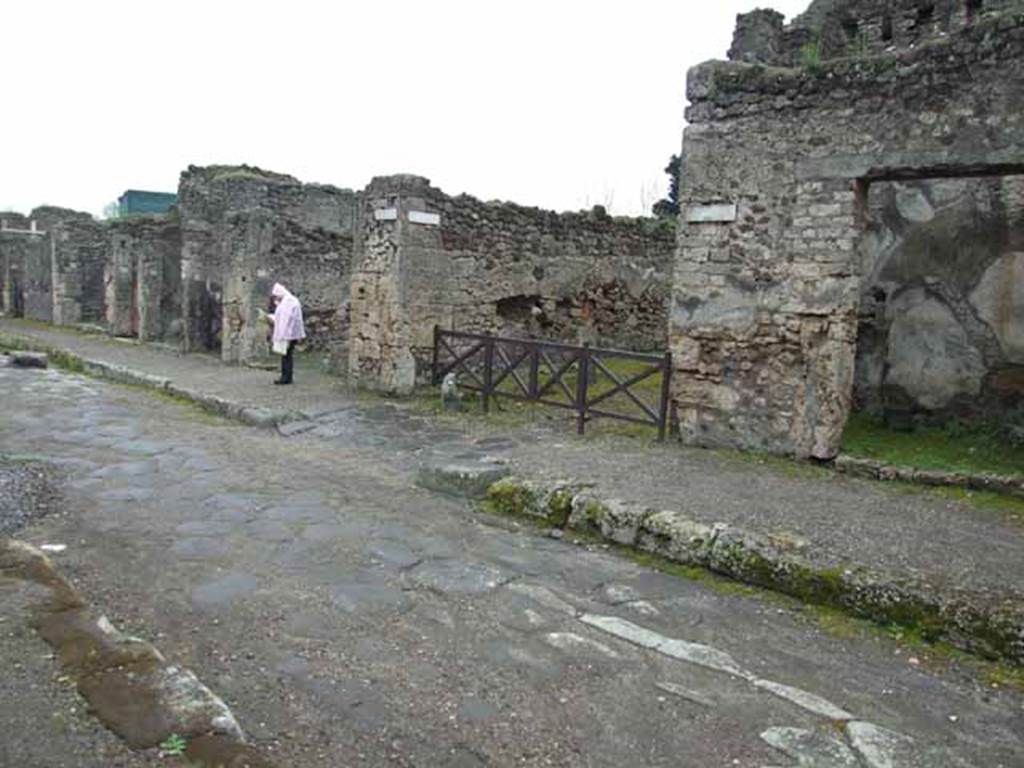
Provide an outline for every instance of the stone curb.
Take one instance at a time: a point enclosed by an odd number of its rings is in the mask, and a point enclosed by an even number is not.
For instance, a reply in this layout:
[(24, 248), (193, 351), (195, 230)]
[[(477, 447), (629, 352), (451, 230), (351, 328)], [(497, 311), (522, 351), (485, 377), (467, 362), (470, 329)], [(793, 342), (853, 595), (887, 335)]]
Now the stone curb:
[(851, 563), (841, 568), (821, 568), (806, 557), (807, 542), (787, 541), (723, 523), (707, 524), (674, 510), (656, 510), (615, 499), (602, 499), (578, 484), (563, 482), (546, 485), (508, 476), (490, 485), (484, 502), (490, 510), (503, 514), (529, 517), (542, 523), (594, 536), (683, 565), (700, 567), (745, 583), (768, 588), (808, 602), (835, 607), (882, 624), (894, 623), (918, 629), (927, 640), (942, 639), (961, 649), (989, 658), (1001, 658), (1019, 665), (1024, 664), (1024, 595), (1008, 591), (1004, 593), (941, 588), (923, 581), (905, 578)]
[(922, 470), (904, 466), (892, 465), (871, 459), (850, 456), (842, 454), (832, 461), (835, 470), (848, 475), (882, 481), (898, 481), (930, 486), (963, 488), (978, 491), (988, 491), (1024, 499), (1024, 478), (987, 473), (979, 474), (960, 473), (935, 470)]
[(149, 642), (118, 631), (105, 616), (95, 614), (42, 551), (21, 541), (0, 538), (0, 577), (35, 583), (49, 590), (49, 599), (38, 605), (31, 621), (43, 639), (53, 647), (61, 667), (75, 680), (78, 689), (98, 718), (133, 749), (156, 748), (174, 733), (187, 741), (186, 757), (195, 764), (209, 768), (242, 764), (255, 768), (272, 768), (272, 764), (246, 742), (245, 735), (228, 706), (188, 669), (172, 664)]
[(255, 427), (274, 429), (280, 425), (302, 417), (295, 413), (245, 405), (186, 387), (177, 386), (172, 380), (103, 361), (82, 357), (70, 350), (47, 346), (27, 337), (5, 334), (6, 339), (17, 340), (28, 348), (59, 357), (63, 362), (79, 366), (87, 375), (119, 383), (140, 386), (161, 391), (190, 402), (211, 413)]

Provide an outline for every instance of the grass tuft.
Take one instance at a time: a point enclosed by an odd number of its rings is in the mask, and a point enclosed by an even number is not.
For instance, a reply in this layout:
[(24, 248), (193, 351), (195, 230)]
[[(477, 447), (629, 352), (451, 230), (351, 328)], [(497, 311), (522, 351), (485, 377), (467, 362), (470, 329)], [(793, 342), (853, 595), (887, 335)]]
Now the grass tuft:
[(868, 458), (891, 464), (926, 470), (935, 470), (973, 474), (988, 473), (1024, 477), (1024, 446), (1014, 446), (1006, 439), (1000, 425), (986, 424), (967, 426), (952, 422), (945, 427), (922, 427), (910, 432), (897, 432), (887, 428), (880, 419), (863, 413), (851, 415), (842, 442), (842, 451), (850, 455)]

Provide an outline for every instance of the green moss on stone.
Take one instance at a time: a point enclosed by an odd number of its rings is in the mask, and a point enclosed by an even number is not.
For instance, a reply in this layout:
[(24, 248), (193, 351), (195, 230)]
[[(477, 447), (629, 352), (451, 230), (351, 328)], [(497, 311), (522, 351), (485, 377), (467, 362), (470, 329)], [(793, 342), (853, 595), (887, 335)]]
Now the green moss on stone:
[(498, 514), (517, 516), (531, 515), (535, 517), (538, 506), (538, 502), (535, 492), (517, 478), (504, 478), (492, 484), (487, 491), (486, 500), (489, 506)]
[(548, 503), (548, 511), (547, 520), (552, 526), (565, 529), (572, 511), (572, 504), (574, 493), (569, 489), (558, 489), (551, 494)]

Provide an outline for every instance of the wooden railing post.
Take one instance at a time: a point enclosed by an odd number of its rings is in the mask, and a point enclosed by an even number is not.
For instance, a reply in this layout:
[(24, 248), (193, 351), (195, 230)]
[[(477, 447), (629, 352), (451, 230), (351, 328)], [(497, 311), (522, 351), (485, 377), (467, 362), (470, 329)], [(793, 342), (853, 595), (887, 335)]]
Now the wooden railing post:
[(531, 400), (535, 400), (539, 398), (539, 376), (540, 346), (534, 346), (531, 352), (529, 379), (528, 387), (529, 389), (527, 397)]
[(433, 330), (433, 342), (432, 365), (431, 369), (432, 373), (432, 384), (436, 386), (441, 383), (438, 376), (439, 371), (438, 366), (441, 329), (439, 325), (435, 324)]
[(590, 344), (585, 342), (579, 354), (576, 406), (578, 411), (577, 422), (577, 431), (579, 435), (583, 435), (585, 431), (585, 426), (587, 406), (587, 395), (589, 375), (590, 359)]
[(664, 441), (667, 431), (667, 426), (669, 407), (669, 402), (671, 395), (672, 356), (670, 352), (666, 352), (663, 359), (661, 397), (658, 428), (659, 441)]
[(495, 347), (495, 338), (491, 333), (487, 333), (487, 340), (485, 346), (485, 364), (483, 394), (483, 412), (488, 415), (490, 408), (490, 399), (493, 387), (493, 367)]

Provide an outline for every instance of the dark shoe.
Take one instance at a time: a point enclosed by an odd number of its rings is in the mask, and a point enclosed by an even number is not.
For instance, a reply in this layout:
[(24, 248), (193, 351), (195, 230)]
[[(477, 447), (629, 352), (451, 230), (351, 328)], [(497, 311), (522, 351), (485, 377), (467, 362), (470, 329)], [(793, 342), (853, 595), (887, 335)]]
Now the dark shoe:
[(273, 381), (273, 384), (278, 385), (288, 385), (292, 383), (291, 381), (285, 381), (281, 379), (277, 379)]

